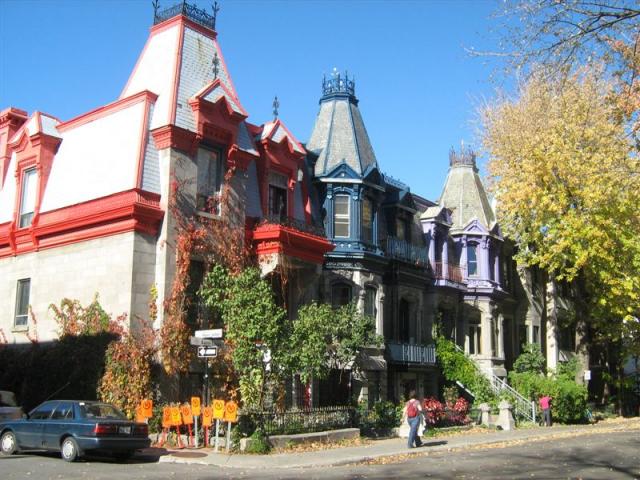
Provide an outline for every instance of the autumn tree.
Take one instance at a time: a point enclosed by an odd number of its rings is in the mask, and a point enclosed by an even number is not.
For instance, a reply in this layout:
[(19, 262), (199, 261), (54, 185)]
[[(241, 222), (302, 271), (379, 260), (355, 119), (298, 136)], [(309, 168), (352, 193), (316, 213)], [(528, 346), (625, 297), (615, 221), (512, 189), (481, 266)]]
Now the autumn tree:
[(609, 93), (629, 127), (629, 132), (635, 137), (636, 149), (640, 149), (639, 137), (640, 127), (639, 117), (640, 107), (640, 4), (634, 0), (514, 0), (501, 3), (494, 15), (500, 51), (480, 51), (469, 49), (473, 54), (498, 56), (506, 60), (507, 69), (522, 72), (534, 72), (539, 75), (546, 70), (550, 76), (574, 74), (586, 65), (595, 66), (594, 73), (598, 72), (613, 81), (613, 88)]
[(633, 321), (640, 313), (640, 212), (637, 206), (640, 198), (640, 169), (624, 121), (615, 102), (610, 100), (616, 87), (597, 73), (586, 71), (566, 77), (563, 73), (550, 77), (547, 72), (536, 72), (521, 85), (515, 97), (502, 96), (482, 109), (483, 144), (490, 158), (488, 165), (493, 191), (498, 201), (498, 215), (506, 235), (514, 239), (519, 247), (517, 259), (527, 265), (536, 265), (546, 270), (553, 279), (571, 281), (578, 278), (584, 281), (587, 310), (597, 327), (595, 331), (603, 341), (617, 341), (625, 337), (630, 348), (638, 348), (640, 337)]

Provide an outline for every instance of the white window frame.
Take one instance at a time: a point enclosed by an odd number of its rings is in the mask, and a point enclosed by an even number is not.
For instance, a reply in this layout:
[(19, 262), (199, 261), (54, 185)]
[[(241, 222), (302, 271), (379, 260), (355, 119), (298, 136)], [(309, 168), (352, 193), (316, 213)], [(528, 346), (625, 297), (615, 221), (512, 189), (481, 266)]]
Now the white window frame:
[(19, 228), (27, 228), (32, 224), (35, 208), (37, 189), (37, 171), (35, 167), (27, 169), (23, 172), (21, 197), (20, 201), (19, 224)]
[[(351, 208), (351, 200), (349, 194), (337, 194), (334, 198), (334, 213), (333, 217), (334, 227), (334, 237), (339, 238), (350, 238), (351, 234), (351, 224), (350, 220)], [(336, 208), (338, 199), (342, 199), (342, 198), (346, 199), (347, 210), (346, 214), (338, 214)], [(347, 230), (347, 235), (338, 235), (336, 231), (336, 226), (339, 222), (343, 226), (346, 222)]]
[[(26, 278), (24, 279), (18, 279), (16, 286), (16, 297), (14, 321), (14, 327), (17, 329), (23, 329), (28, 328), (28, 320), (30, 300), (31, 278)], [(23, 305), (21, 301), (25, 287), (26, 284), (26, 303)]]

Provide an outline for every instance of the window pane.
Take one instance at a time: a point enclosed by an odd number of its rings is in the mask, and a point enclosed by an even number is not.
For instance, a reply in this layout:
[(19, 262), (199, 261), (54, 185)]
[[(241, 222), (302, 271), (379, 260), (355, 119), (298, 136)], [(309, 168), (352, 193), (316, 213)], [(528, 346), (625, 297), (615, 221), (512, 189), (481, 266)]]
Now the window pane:
[(336, 195), (334, 202), (334, 213), (337, 215), (349, 215), (349, 197), (346, 195)]
[(350, 236), (350, 226), (349, 203), (349, 195), (337, 195), (334, 200), (334, 236), (339, 237), (346, 238)]
[(471, 276), (477, 275), (478, 271), (477, 270), (477, 254), (476, 245), (468, 245), (467, 250), (468, 271), (468, 275)]
[(26, 171), (25, 172), (23, 177), (22, 194), (20, 208), (20, 216), (19, 227), (23, 228), (31, 225), (34, 209), (35, 211), (36, 191), (36, 183), (37, 178), (35, 169), (31, 169)]
[(377, 290), (373, 287), (366, 287), (365, 293), (364, 310), (365, 315), (376, 318), (376, 296)]
[(57, 404), (53, 403), (48, 403), (39, 407), (31, 413), (29, 418), (33, 420), (44, 420), (50, 417), (54, 407)]
[(284, 218), (287, 216), (287, 190), (271, 185), (269, 187), (269, 215), (273, 217)]
[(372, 201), (368, 199), (364, 199), (362, 206), (362, 240), (368, 242), (372, 242), (373, 238), (373, 210)]
[(197, 152), (197, 209), (213, 213), (218, 213), (218, 201), (217, 197), (221, 188), (222, 178), (220, 152), (201, 148)]
[(351, 289), (349, 285), (343, 284), (335, 284), (332, 288), (332, 306), (337, 307), (349, 304), (351, 301)]
[(30, 279), (23, 279), (18, 281), (17, 286), (16, 309), (15, 322), (15, 326), (26, 326), (28, 322), (28, 314), (30, 290)]

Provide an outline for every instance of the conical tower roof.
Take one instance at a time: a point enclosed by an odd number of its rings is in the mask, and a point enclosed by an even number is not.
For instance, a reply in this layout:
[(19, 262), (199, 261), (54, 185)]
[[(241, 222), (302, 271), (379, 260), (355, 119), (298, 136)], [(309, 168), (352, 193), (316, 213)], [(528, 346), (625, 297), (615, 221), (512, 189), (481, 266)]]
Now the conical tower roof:
[(342, 163), (346, 164), (360, 176), (371, 167), (377, 167), (377, 161), (358, 107), (358, 101), (355, 95), (355, 82), (346, 75), (342, 76), (334, 71), (330, 78), (323, 80), (323, 95), (320, 101), (320, 108), (311, 137), (306, 147), (318, 156), (315, 166), (315, 175), (321, 177), (330, 173), (334, 168)]
[(478, 220), (489, 232), (496, 224), (495, 216), (484, 187), (478, 173), (475, 161), (475, 154), (470, 150), (465, 150), (463, 146), (459, 154), (452, 149), (450, 153), (450, 167), (441, 197), (437, 203), (442, 206), (452, 210), (452, 233), (463, 230), (472, 220)]

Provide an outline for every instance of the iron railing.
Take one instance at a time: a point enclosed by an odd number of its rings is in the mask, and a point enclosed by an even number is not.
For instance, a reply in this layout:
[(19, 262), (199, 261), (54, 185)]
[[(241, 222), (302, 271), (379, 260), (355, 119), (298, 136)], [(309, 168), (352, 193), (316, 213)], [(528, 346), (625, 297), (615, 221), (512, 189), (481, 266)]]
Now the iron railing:
[(441, 279), (448, 280), (459, 283), (464, 283), (464, 267), (455, 264), (440, 262), (435, 262), (433, 266), (434, 276), (437, 279)]
[(434, 345), (419, 345), (404, 343), (387, 343), (386, 348), (391, 360), (398, 363), (407, 363), (423, 365), (435, 365), (436, 359), (436, 350)]
[(175, 5), (158, 12), (157, 9), (154, 13), (154, 25), (158, 24), (164, 21), (179, 15), (183, 15), (195, 22), (205, 27), (215, 30), (215, 16), (209, 14), (203, 9), (201, 9), (194, 5), (182, 1)]
[(428, 267), (428, 252), (426, 247), (414, 245), (406, 241), (389, 235), (386, 240), (386, 246), (385, 250), (386, 256), (406, 262), (424, 267)]
[(293, 409), (281, 412), (270, 410), (263, 411), (244, 409), (240, 411), (241, 422), (246, 421), (252, 422), (256, 426), (261, 425), (267, 435), (272, 435), (302, 433), (308, 433), (336, 429), (349, 428), (357, 426), (357, 420), (356, 409), (351, 406), (330, 406), (324, 407)]
[(256, 226), (267, 225), (280, 225), (292, 228), (299, 231), (309, 233), (318, 236), (325, 237), (325, 231), (323, 225), (318, 223), (307, 223), (306, 221), (286, 216), (274, 215), (268, 215), (258, 220)]
[[(535, 423), (536, 419), (536, 406), (535, 402), (528, 399), (514, 389), (503, 380), (491, 372), (483, 370), (473, 359), (467, 356), (478, 373), (482, 374), (489, 380), (492, 391), (498, 397), (505, 393), (513, 403), (513, 412), (515, 418), (523, 418)], [(456, 344), (458, 350), (466, 355), (464, 351), (460, 346)]]

